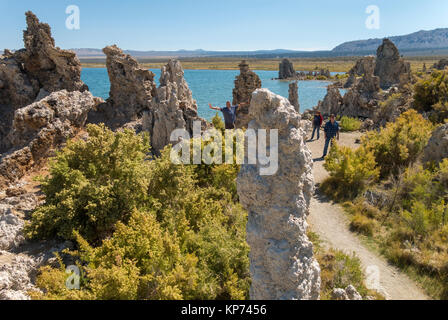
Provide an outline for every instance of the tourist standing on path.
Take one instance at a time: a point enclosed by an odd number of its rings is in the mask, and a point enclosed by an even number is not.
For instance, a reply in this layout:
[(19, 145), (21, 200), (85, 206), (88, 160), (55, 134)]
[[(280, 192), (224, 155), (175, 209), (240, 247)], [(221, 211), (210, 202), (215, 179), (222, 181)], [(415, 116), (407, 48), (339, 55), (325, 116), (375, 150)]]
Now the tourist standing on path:
[(237, 108), (248, 104), (248, 102), (242, 103), (232, 106), (229, 100), (226, 103), (226, 107), (222, 108), (217, 107), (213, 107), (210, 103), (209, 105), (210, 109), (220, 111), (223, 113), (225, 125), (225, 129), (233, 129), (235, 128), (236, 114), (236, 110)]
[(337, 121), (335, 121), (335, 116), (333, 113), (330, 117), (330, 121), (327, 122), (324, 128), (325, 136), (325, 145), (322, 158), (323, 158), (327, 155), (329, 144), (332, 143), (332, 142), (335, 137), (338, 141), (339, 139), (339, 125)]
[(320, 138), (320, 129), (322, 125), (323, 121), (323, 118), (320, 112), (321, 111), (316, 111), (313, 121), (313, 130), (311, 140), (315, 139), (314, 138), (315, 133), (317, 130), (317, 140), (321, 139)]

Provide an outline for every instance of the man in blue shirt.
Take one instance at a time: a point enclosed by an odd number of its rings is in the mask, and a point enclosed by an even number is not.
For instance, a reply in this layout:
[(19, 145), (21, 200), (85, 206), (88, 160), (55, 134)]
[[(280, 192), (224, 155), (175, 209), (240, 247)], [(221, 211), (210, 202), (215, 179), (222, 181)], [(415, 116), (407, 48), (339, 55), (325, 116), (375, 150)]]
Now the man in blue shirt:
[(333, 113), (330, 117), (330, 121), (327, 122), (324, 128), (325, 138), (325, 145), (322, 158), (324, 158), (327, 154), (329, 145), (335, 137), (338, 141), (339, 139), (339, 126), (338, 122), (335, 121), (335, 116)]
[(244, 103), (242, 103), (232, 106), (229, 100), (226, 103), (226, 107), (222, 108), (217, 107), (213, 107), (210, 103), (209, 105), (210, 109), (214, 110), (221, 111), (223, 114), (225, 125), (225, 129), (235, 129), (236, 111), (237, 108), (248, 104), (248, 102)]

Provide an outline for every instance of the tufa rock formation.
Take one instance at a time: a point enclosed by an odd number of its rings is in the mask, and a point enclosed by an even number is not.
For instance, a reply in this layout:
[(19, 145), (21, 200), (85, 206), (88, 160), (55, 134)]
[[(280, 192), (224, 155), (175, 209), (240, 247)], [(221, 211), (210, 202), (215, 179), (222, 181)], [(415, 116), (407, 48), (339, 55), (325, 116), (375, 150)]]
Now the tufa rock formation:
[(335, 288), (332, 293), (332, 300), (363, 300), (361, 296), (353, 285), (349, 285), (345, 290), (340, 288)]
[(14, 111), (42, 98), (49, 94), (60, 90), (75, 91), (85, 91), (89, 89), (81, 80), (81, 65), (74, 52), (58, 49), (51, 34), (50, 26), (44, 23), (40, 23), (37, 17), (31, 12), (26, 13), (27, 28), (24, 32), (24, 48), (13, 53), (8, 50), (0, 57), (0, 153), (6, 151), (9, 147), (4, 140), (11, 128), (14, 115)]
[[(106, 122), (111, 126), (117, 125), (120, 126), (127, 122), (135, 120), (142, 116), (142, 111), (149, 108), (152, 97), (156, 95), (156, 85), (154, 81), (154, 74), (149, 70), (142, 68), (134, 58), (125, 53), (115, 45), (103, 48), (103, 51), (106, 56), (106, 62), (110, 83), (110, 91), (107, 103), (99, 107), (99, 112), (104, 114)], [(94, 120), (94, 116), (92, 116), (92, 122), (99, 122)]]
[[(443, 59), (440, 60), (431, 67), (435, 69), (438, 70), (444, 70), (448, 65), (448, 59), (443, 58)], [(425, 70), (423, 71), (426, 71), (426, 66), (425, 64)]]
[(196, 102), (193, 98), (187, 83), (184, 78), (184, 73), (180, 62), (176, 60), (170, 60), (168, 64), (161, 69), (160, 86), (155, 90), (155, 94), (149, 105), (149, 109), (144, 112), (142, 123), (144, 131), (148, 131), (150, 134), (152, 148), (157, 153), (167, 145), (170, 144), (170, 136), (173, 130), (178, 129), (186, 129), (192, 137), (193, 131), (193, 121), (200, 121), (203, 129), (207, 126), (207, 122), (198, 116)]
[[(313, 256), (313, 247), (306, 235), (307, 224), (306, 220), (314, 186), (312, 170), (312, 155), (305, 143), (305, 133), (301, 127), (301, 117), (286, 99), (272, 93), (266, 89), (257, 89), (253, 95), (248, 115), (253, 119), (249, 124), (249, 129), (278, 129), (278, 171), (273, 175), (260, 175), (259, 169), (263, 166), (259, 162), (255, 165), (243, 164), (236, 181), (241, 204), (248, 210), (247, 241), (250, 246), (250, 270), (252, 281), (249, 298), (256, 300), (265, 299), (318, 299), (320, 288), (320, 268)], [(268, 152), (274, 147), (267, 142)]]
[(285, 58), (286, 59), (283, 59), (279, 65), (279, 79), (289, 79), (294, 78), (296, 77), (296, 73), (294, 69), (293, 65), (291, 61)]
[(406, 81), (406, 79), (410, 79), (410, 64), (406, 62), (401, 58), (398, 50), (394, 43), (388, 39), (384, 39), (382, 45), (378, 48), (377, 52), (376, 67), (375, 65), (374, 75), (380, 77), (380, 87), (383, 89), (387, 89), (402, 82)]
[[(233, 90), (233, 105), (241, 103), (250, 102), (252, 94), (256, 89), (261, 88), (262, 83), (258, 75), (249, 69), (249, 66), (244, 59), (239, 65), (240, 69), (240, 74), (236, 77), (235, 82), (235, 87)], [(249, 121), (248, 116), (248, 111), (249, 105), (245, 105), (237, 109), (236, 116), (236, 122), (235, 124), (236, 128), (240, 128), (247, 127)]]
[(17, 52), (18, 61), (22, 63), (25, 71), (29, 77), (38, 81), (42, 89), (50, 93), (56, 91), (63, 89), (70, 91), (84, 91), (89, 89), (81, 80), (81, 68), (80, 63), (74, 52), (59, 49), (55, 47), (55, 42), (51, 34), (51, 29), (49, 25), (45, 23), (40, 23), (37, 17), (31, 12), (26, 12), (27, 28), (24, 32), (24, 38), (25, 50)]
[(360, 81), (347, 91), (343, 98), (343, 103), (339, 112), (334, 112), (343, 116), (367, 118), (372, 118), (378, 110), (378, 104), (380, 85), (380, 79), (369, 72), (363, 76)]
[(448, 158), (448, 124), (444, 124), (436, 129), (433, 133), (427, 145), (424, 149), (423, 156), (423, 162), (432, 162), (436, 164), (440, 163), (444, 158)]
[(369, 57), (364, 57), (358, 60), (357, 61), (355, 65), (349, 72), (349, 77), (346, 82), (344, 86), (345, 88), (349, 88), (355, 84), (357, 78), (366, 74), (372, 74), (374, 73), (375, 65), (375, 57), (367, 56)]
[(338, 88), (332, 86), (328, 86), (327, 89), (327, 93), (323, 101), (319, 101), (317, 108), (317, 110), (321, 112), (323, 116), (328, 116), (332, 114), (338, 114), (340, 111), (341, 106), (343, 102), (343, 99)]
[(295, 81), (289, 84), (289, 99), (288, 99), (292, 106), (295, 108), (296, 112), (300, 113), (300, 108), (298, 92), (298, 83), (299, 82)]
[(17, 110), (14, 116), (13, 127), (7, 137), (12, 149), (0, 156), (0, 186), (5, 186), (23, 177), (27, 171), (40, 165), (42, 161), (48, 157), (53, 149), (71, 137), (75, 135), (77, 131), (85, 125), (88, 112), (98, 104), (99, 100), (91, 95), (89, 91), (81, 92), (78, 91), (70, 92), (63, 90), (51, 94), (45, 98), (39, 101)]

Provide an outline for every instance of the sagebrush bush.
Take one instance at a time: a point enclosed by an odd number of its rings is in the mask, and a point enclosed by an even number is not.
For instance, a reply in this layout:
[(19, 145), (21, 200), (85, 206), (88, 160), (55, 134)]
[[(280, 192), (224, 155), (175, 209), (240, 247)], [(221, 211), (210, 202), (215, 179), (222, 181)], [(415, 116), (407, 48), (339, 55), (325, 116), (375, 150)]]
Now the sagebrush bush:
[(369, 236), (372, 236), (374, 232), (375, 226), (376, 228), (375, 220), (371, 219), (362, 214), (358, 213), (357, 213), (350, 218), (350, 230), (356, 232)]
[[(76, 241), (78, 249), (69, 253), (77, 258), (82, 271), (81, 288), (75, 292), (64, 289), (66, 276), (64, 265), (58, 269), (47, 267), (42, 269), (37, 282), (45, 294), (33, 293), (34, 297), (43, 299), (247, 299), (250, 282), (249, 271), (248, 248), (245, 238), (246, 213), (239, 203), (235, 202), (231, 191), (216, 187), (214, 178), (200, 176), (194, 166), (173, 164), (170, 158), (170, 147), (162, 149), (161, 156), (150, 161), (146, 160), (147, 138), (129, 132), (113, 133), (102, 127), (90, 126), (87, 141), (70, 142), (50, 165), (50, 177), (46, 179), (46, 190), (60, 189), (58, 194), (72, 194), (89, 183), (105, 185), (112, 183), (121, 186), (123, 177), (119, 169), (116, 175), (110, 174), (108, 164), (114, 161), (122, 163), (126, 170), (125, 181), (129, 188), (138, 189), (136, 193), (126, 195), (131, 198), (124, 207), (130, 213), (114, 216), (116, 206), (101, 207), (102, 215), (115, 217), (106, 228), (94, 218), (97, 213), (94, 206), (85, 211), (82, 206), (74, 206), (78, 211), (71, 211), (83, 216), (82, 223), (62, 217), (70, 223), (51, 225), (53, 207), (46, 210), (39, 208), (33, 215), (39, 213), (38, 219), (34, 216), (28, 230), (37, 231), (31, 234), (38, 238), (43, 235), (60, 234)], [(77, 171), (77, 175), (90, 178), (81, 180), (82, 186), (76, 186), (77, 180), (60, 184), (60, 179), (56, 179), (55, 171), (64, 177), (73, 171)], [(228, 172), (220, 166), (215, 178), (231, 186), (235, 176), (232, 169)], [(95, 230), (99, 228), (108, 230), (97, 237), (85, 230)], [(84, 156), (79, 158), (72, 154), (76, 145)], [(125, 156), (119, 157), (125, 149), (132, 155), (131, 163)], [(103, 159), (98, 163), (89, 157), (96, 159), (96, 153), (101, 154)], [(132, 150), (141, 150), (137, 157)], [(72, 162), (67, 160), (73, 157), (78, 160)], [(68, 203), (77, 201), (68, 197)], [(52, 232), (40, 233), (47, 228)], [(62, 216), (63, 211), (54, 211)], [(41, 225), (44, 220), (50, 225)], [(132, 201), (136, 196), (139, 201)], [(97, 199), (94, 194), (92, 202)]]
[(149, 170), (145, 161), (149, 147), (149, 137), (145, 135), (136, 135), (130, 130), (114, 133), (104, 126), (88, 125), (87, 130), (89, 136), (88, 140), (75, 140), (69, 141), (63, 151), (57, 153), (56, 157), (51, 161), (49, 176), (41, 180), (42, 190), (46, 197), (45, 204), (40, 207), (32, 214), (31, 221), (25, 228), (28, 237), (46, 239), (56, 237), (67, 239), (72, 239), (74, 229), (90, 241), (98, 241), (110, 235), (116, 222), (127, 220), (134, 208), (143, 206), (148, 196), (148, 181)]
[(367, 151), (365, 148), (361, 147), (354, 151), (350, 147), (339, 146), (336, 142), (332, 146), (328, 155), (325, 159), (324, 167), (329, 173), (330, 177), (324, 181), (321, 188), (326, 193), (332, 196), (333, 199), (338, 200), (352, 199), (359, 195), (366, 187), (374, 182), (378, 177), (379, 170), (376, 167), (376, 163), (372, 152)]
[(448, 75), (446, 71), (441, 71), (435, 70), (429, 76), (422, 79), (415, 84), (414, 89), (414, 103), (415, 107), (418, 111), (431, 113), (430, 117), (433, 122), (443, 123), (444, 120), (448, 118)]
[[(355, 203), (347, 206), (348, 211), (351, 215), (350, 229), (372, 237), (377, 241), (389, 261), (407, 270), (420, 280), (433, 297), (448, 299), (448, 204), (447, 199), (448, 191), (448, 159), (444, 159), (437, 167), (425, 169), (420, 165), (415, 165), (405, 170), (397, 179), (397, 184), (392, 188), (386, 187), (381, 194), (390, 193), (389, 199), (394, 199), (394, 205), (389, 204), (380, 209), (367, 204), (364, 198), (357, 199)], [(391, 184), (388, 181), (385, 185)]]
[(361, 128), (362, 122), (359, 120), (358, 119), (345, 116), (344, 116), (340, 119), (339, 123), (342, 131), (346, 132), (350, 132), (359, 130)]
[(362, 144), (368, 152), (373, 152), (376, 161), (380, 168), (380, 174), (381, 178), (385, 178), (392, 174), (397, 175), (401, 169), (405, 168), (416, 161), (418, 157), (427, 143), (432, 133), (433, 126), (430, 121), (426, 120), (414, 110), (409, 110), (401, 115), (395, 122), (386, 124), (386, 127), (377, 132), (370, 131), (362, 138)]

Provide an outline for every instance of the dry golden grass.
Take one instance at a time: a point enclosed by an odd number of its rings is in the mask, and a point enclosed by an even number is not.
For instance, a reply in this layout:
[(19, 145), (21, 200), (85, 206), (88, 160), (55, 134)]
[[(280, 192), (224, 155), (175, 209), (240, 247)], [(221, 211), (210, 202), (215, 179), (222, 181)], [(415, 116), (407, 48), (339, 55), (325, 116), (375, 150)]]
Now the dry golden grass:
[[(289, 59), (293, 62), (295, 70), (305, 71), (309, 71), (323, 68), (328, 69), (332, 72), (345, 72), (349, 71), (359, 57), (335, 57), (333, 58), (295, 58)], [(211, 70), (235, 70), (239, 69), (238, 65), (243, 58), (225, 57), (208, 57), (206, 58), (183, 58), (179, 59), (185, 69), (194, 69), (198, 70), (202, 69)], [(281, 59), (260, 59), (248, 58), (247, 60), (252, 70), (277, 70)], [(424, 63), (429, 68), (442, 57), (405, 57), (405, 60), (410, 62), (412, 71), (422, 71)], [(159, 68), (167, 63), (168, 58), (154, 58), (152, 59), (139, 59), (139, 62), (146, 68)], [(97, 68), (105, 68), (105, 59), (81, 59), (82, 67)]]

